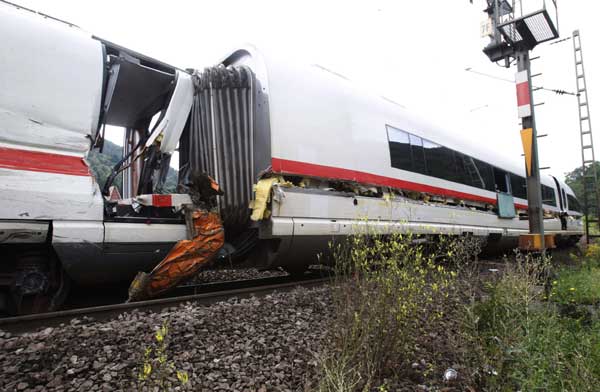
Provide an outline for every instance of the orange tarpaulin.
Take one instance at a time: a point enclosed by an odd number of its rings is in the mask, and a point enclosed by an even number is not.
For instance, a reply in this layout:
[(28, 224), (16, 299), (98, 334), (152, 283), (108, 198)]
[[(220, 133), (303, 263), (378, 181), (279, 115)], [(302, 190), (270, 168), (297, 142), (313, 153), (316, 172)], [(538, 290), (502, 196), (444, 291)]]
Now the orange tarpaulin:
[(221, 220), (217, 213), (206, 211), (202, 209), (194, 209), (191, 214), (194, 232), (192, 239), (179, 241), (162, 261), (149, 273), (139, 272), (130, 286), (129, 291), (129, 301), (137, 301), (154, 297), (174, 287), (180, 282), (193, 276), (204, 266), (209, 263), (224, 244), (224, 231)]

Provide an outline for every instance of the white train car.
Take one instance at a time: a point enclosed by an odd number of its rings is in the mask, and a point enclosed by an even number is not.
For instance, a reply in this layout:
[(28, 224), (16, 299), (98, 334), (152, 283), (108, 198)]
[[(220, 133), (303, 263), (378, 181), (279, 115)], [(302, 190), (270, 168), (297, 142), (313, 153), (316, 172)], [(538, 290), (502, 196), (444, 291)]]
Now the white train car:
[[(220, 256), (237, 263), (300, 270), (313, 263), (332, 237), (350, 235), (366, 218), (382, 232), (402, 230), (418, 233), (474, 234), (498, 242), (527, 232), (525, 176), (520, 164), (512, 163), (464, 143), (465, 137), (431, 126), (391, 101), (356, 88), (348, 80), (317, 65), (303, 65), (260, 53), (253, 47), (238, 49), (217, 65), (201, 72), (182, 70), (95, 37), (67, 23), (0, 2), (0, 135), (0, 291), (0, 309), (19, 312), (57, 307), (72, 281), (86, 285), (129, 281), (137, 271), (151, 269), (175, 243), (188, 235), (180, 206), (190, 200), (186, 194), (160, 194), (172, 151), (179, 145), (179, 183), (184, 187), (193, 170), (211, 174), (226, 192), (219, 202), (228, 244)], [(549, 175), (544, 178), (545, 229), (568, 240), (582, 236), (581, 213), (572, 189)], [(101, 147), (106, 124), (125, 129), (123, 158), (108, 178), (93, 178), (86, 159), (91, 149)], [(254, 183), (273, 176), (287, 182), (270, 187), (269, 215), (256, 222), (250, 219)], [(498, 197), (516, 210), (514, 218), (498, 217)], [(123, 198), (108, 189), (115, 177), (123, 176)]]
[[(259, 260), (269, 259), (272, 265), (301, 269), (314, 259), (315, 250), (325, 250), (332, 236), (349, 234), (357, 230), (357, 224), (374, 225), (381, 232), (404, 230), (419, 234), (436, 233), (459, 234), (465, 233), (487, 237), (494, 243), (509, 238), (514, 245), (519, 235), (528, 232), (526, 183), (523, 164), (505, 159), (479, 145), (468, 145), (466, 136), (436, 127), (415, 116), (396, 103), (358, 88), (345, 78), (316, 64), (308, 65), (285, 61), (275, 56), (269, 56), (251, 47), (245, 47), (228, 56), (221, 64), (230, 68), (251, 69), (255, 77), (254, 138), (245, 140), (254, 152), (252, 165), (254, 176), (282, 175), (295, 187), (276, 186), (272, 198), (271, 215), (258, 223), (258, 237), (271, 243)], [(190, 144), (198, 143), (196, 150), (217, 150), (223, 153), (215, 160), (217, 171), (211, 160), (197, 162), (199, 168), (216, 176), (226, 189), (244, 184), (235, 184), (232, 179), (241, 179), (234, 166), (241, 156), (226, 146), (236, 139), (227, 135), (233, 133), (227, 122), (211, 123), (212, 118), (229, 113), (225, 87), (221, 84), (216, 88), (205, 88), (214, 99), (200, 102), (198, 115), (205, 118), (205, 127), (199, 119), (191, 133)], [(576, 240), (582, 235), (581, 210), (573, 192), (568, 186), (550, 175), (542, 177), (546, 232), (556, 234), (560, 240)], [(515, 206), (514, 218), (500, 217), (497, 206), (499, 195)], [(245, 210), (245, 201), (225, 200), (227, 208)], [(203, 78), (228, 79), (214, 75), (226, 71), (218, 68), (205, 72)], [(213, 116), (201, 107), (211, 107)], [(216, 143), (208, 134), (216, 134)], [(356, 222), (368, 218), (368, 223)]]

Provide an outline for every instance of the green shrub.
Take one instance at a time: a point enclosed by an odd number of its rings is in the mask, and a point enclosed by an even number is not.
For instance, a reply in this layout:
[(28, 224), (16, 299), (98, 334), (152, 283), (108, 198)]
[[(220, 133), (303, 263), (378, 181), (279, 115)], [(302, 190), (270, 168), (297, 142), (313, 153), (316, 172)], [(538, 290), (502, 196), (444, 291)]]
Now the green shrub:
[(337, 280), (333, 286), (334, 320), (329, 332), (327, 350), (320, 358), (322, 373), (321, 391), (353, 391), (374, 389), (385, 390), (387, 384), (396, 385), (399, 380), (411, 379), (417, 382), (429, 379), (439, 379), (445, 368), (460, 359), (459, 350), (453, 350), (460, 336), (455, 333), (461, 321), (457, 315), (466, 296), (457, 282), (457, 272), (450, 267), (473, 258), (480, 250), (479, 241), (473, 238), (423, 237), (402, 234), (382, 235), (353, 235), (344, 243), (332, 245)]

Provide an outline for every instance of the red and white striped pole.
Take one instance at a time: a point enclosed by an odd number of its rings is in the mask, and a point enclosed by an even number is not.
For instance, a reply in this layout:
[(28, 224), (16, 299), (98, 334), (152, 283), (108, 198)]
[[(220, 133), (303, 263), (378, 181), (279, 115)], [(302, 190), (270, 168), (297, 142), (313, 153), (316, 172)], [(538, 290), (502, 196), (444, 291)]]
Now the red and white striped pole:
[(529, 236), (524, 236), (521, 240), (521, 248), (530, 248), (543, 251), (545, 250), (542, 197), (537, 142), (537, 135), (535, 123), (534, 108), (532, 93), (529, 50), (521, 50), (516, 53), (518, 70), (516, 77), (516, 82), (518, 114), (522, 122), (522, 128), (521, 135), (526, 161), (529, 229)]

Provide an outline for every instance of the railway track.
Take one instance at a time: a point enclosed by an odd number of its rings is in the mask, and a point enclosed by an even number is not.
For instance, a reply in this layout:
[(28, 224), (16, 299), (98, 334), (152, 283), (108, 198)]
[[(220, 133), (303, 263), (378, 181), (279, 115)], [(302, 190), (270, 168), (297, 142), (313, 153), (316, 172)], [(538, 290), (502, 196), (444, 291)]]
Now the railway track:
[(43, 327), (54, 327), (62, 324), (69, 323), (75, 319), (81, 319), (98, 321), (114, 318), (121, 314), (136, 310), (145, 311), (157, 311), (187, 302), (193, 302), (201, 304), (211, 304), (234, 297), (248, 297), (254, 295), (266, 295), (274, 291), (282, 291), (291, 290), (299, 286), (310, 287), (321, 285), (330, 281), (332, 277), (326, 276), (321, 272), (313, 272), (300, 277), (283, 276), (201, 284), (178, 287), (167, 296), (150, 300), (128, 303), (118, 303), (114, 304), (70, 309), (52, 312), (10, 317), (0, 318), (0, 329), (15, 334), (31, 332)]

